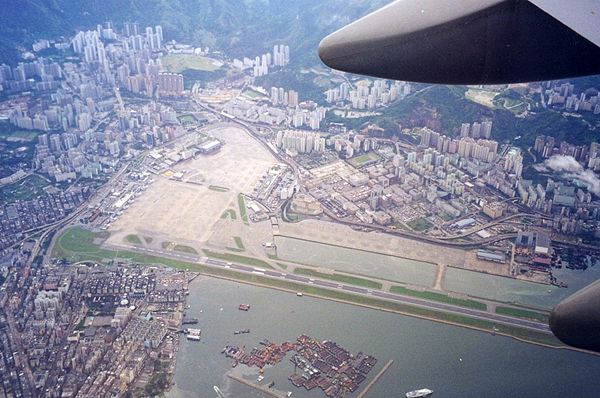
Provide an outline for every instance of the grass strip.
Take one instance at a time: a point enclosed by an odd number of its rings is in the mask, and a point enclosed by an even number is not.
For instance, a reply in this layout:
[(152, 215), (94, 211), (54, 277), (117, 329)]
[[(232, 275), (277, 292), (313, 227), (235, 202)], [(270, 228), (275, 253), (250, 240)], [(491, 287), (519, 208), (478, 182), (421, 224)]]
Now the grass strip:
[(208, 189), (218, 192), (228, 192), (229, 190), (228, 188), (214, 185), (209, 185)]
[(548, 323), (549, 319), (549, 315), (544, 313), (522, 309), (511, 307), (504, 307), (500, 306), (496, 308), (496, 313), (501, 315), (505, 315), (513, 317), (523, 318)]
[(241, 193), (239, 194), (238, 195), (238, 202), (240, 214), (240, 217), (244, 223), (244, 224), (249, 225), (246, 206), (244, 197)]
[(232, 209), (228, 209), (221, 215), (221, 219), (227, 219), (236, 220), (237, 218), (235, 211)]
[(234, 240), (236, 245), (238, 249), (243, 250), (245, 250), (245, 247), (241, 238), (242, 237), (236, 236), (235, 235)]
[(350, 284), (367, 288), (376, 289), (381, 289), (382, 285), (381, 283), (366, 279), (342, 274), (328, 274), (319, 272), (306, 268), (296, 268), (294, 271), (295, 274), (324, 279)]
[(391, 286), (390, 292), (403, 295), (441, 302), (458, 306), (476, 309), (486, 311), (488, 306), (484, 303), (470, 299), (463, 299), (451, 297), (445, 294), (427, 291), (420, 291), (414, 290), (401, 286)]
[(175, 245), (173, 249), (175, 251), (192, 254), (198, 254), (198, 252), (193, 248), (189, 246), (183, 245)]
[(257, 258), (249, 257), (231, 253), (221, 253), (212, 251), (207, 249), (203, 249), (204, 254), (208, 257), (230, 262), (235, 263), (245, 264), (257, 267), (266, 268), (272, 269), (273, 267), (266, 262)]

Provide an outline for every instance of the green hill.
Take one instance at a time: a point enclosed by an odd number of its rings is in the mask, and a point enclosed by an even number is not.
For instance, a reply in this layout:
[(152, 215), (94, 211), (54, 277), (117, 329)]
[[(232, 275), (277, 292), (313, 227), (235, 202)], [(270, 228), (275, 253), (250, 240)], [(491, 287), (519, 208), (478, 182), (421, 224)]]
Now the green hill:
[(17, 59), (16, 47), (20, 45), (28, 48), (36, 38), (52, 38), (62, 35), (71, 35), (79, 29), (91, 29), (107, 20), (112, 20), (118, 29), (124, 21), (138, 21), (141, 26), (162, 24), (167, 39), (174, 39), (199, 46), (207, 46), (225, 51), (232, 56), (253, 56), (272, 49), (273, 45), (279, 43), (289, 44), (296, 62), (313, 63), (317, 60), (316, 49), (319, 41), (327, 34), (386, 3), (385, 0), (366, 2), (359, 0), (332, 0), (328, 1), (298, 0), (291, 2), (280, 0), (22, 0), (2, 9), (0, 20), (2, 31), (0, 38), (0, 61), (14, 63)]

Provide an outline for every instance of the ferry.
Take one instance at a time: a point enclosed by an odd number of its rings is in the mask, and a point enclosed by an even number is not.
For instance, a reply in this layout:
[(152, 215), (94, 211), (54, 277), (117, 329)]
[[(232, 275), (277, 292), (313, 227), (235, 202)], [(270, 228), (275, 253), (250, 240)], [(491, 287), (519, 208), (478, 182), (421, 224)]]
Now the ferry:
[(194, 329), (190, 328), (188, 329), (187, 330), (187, 339), (190, 340), (195, 341), (199, 341), (201, 336), (201, 329)]
[(405, 394), (406, 398), (417, 398), (430, 396), (433, 392), (434, 391), (429, 389), (425, 388), (424, 389), (420, 389), (408, 392)]

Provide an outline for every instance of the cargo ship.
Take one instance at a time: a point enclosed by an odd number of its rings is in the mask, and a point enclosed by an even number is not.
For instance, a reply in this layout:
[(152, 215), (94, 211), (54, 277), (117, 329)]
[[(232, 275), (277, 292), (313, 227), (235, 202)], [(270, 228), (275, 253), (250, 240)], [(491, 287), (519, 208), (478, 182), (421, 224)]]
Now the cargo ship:
[(434, 391), (429, 389), (425, 388), (424, 389), (420, 389), (412, 391), (406, 393), (406, 398), (414, 398), (425, 397), (430, 396), (433, 392)]

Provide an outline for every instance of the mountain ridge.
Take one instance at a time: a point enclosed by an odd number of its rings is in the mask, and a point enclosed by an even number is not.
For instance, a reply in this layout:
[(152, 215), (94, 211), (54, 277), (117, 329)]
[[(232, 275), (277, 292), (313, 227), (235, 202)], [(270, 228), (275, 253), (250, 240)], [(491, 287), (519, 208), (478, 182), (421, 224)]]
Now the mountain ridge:
[(124, 21), (137, 21), (142, 26), (162, 25), (166, 38), (198, 46), (205, 46), (224, 51), (233, 57), (250, 56), (270, 50), (275, 43), (289, 44), (294, 54), (310, 63), (317, 61), (316, 50), (319, 41), (327, 34), (385, 4), (387, 0), (376, 0), (368, 3), (358, 0), (332, 0), (328, 1), (302, 0), (291, 2), (280, 0), (116, 0), (21, 0), (17, 6), (6, 7), (0, 16), (3, 32), (0, 38), (0, 62), (15, 63), (18, 59), (17, 45), (30, 48), (33, 41), (43, 38), (48, 39), (73, 35), (76, 31), (94, 29), (97, 24), (111, 19), (118, 30)]

